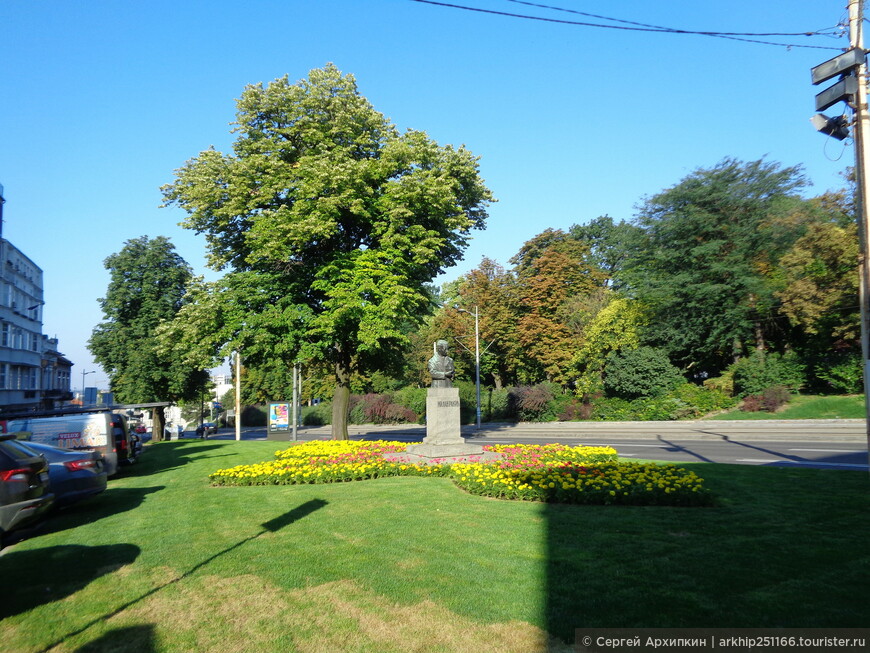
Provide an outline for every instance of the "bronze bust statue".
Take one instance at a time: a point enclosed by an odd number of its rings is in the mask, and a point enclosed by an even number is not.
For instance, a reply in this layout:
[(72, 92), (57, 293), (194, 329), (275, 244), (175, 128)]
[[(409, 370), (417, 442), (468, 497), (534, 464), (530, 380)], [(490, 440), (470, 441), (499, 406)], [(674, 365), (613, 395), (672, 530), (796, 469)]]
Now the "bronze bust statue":
[(455, 372), (453, 360), (448, 355), (448, 341), (441, 339), (434, 344), (435, 353), (428, 363), (428, 369), (432, 379), (431, 387), (436, 388), (447, 388), (452, 387), (452, 381)]

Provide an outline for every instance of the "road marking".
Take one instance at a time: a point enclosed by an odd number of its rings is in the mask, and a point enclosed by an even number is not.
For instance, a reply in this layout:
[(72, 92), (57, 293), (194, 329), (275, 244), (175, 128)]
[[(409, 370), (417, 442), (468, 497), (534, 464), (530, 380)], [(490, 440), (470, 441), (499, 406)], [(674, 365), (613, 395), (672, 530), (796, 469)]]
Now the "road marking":
[(744, 462), (761, 464), (762, 463), (776, 463), (800, 466), (818, 466), (841, 467), (864, 469), (869, 466), (866, 464), (832, 463), (818, 461), (795, 461), (779, 459), (737, 459), (736, 462)]
[(788, 451), (818, 452), (841, 453), (863, 453), (865, 450), (857, 450), (835, 449), (824, 449), (802, 448), (793, 448)]

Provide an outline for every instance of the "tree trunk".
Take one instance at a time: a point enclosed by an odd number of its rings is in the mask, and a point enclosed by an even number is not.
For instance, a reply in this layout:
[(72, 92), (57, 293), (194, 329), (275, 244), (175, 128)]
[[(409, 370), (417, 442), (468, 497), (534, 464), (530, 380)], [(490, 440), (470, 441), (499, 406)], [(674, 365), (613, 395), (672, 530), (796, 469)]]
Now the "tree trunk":
[(332, 405), (332, 440), (348, 440), (348, 435), (347, 425), (348, 421), (350, 389), (350, 362), (345, 353), (340, 351), (335, 366), (336, 382)]
[(755, 342), (756, 350), (761, 351), (765, 351), (766, 347), (763, 330), (762, 326), (760, 322), (756, 321), (754, 325)]

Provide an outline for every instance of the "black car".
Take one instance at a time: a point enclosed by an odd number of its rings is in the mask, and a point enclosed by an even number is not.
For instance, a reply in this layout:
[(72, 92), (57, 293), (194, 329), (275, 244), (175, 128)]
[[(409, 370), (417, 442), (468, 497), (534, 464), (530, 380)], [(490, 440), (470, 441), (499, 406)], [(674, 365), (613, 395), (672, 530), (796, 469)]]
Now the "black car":
[(44, 457), (27, 448), (15, 439), (15, 435), (2, 435), (0, 439), (0, 547), (9, 532), (34, 521), (52, 505), (54, 497), (49, 488), (50, 481), (47, 462)]
[(61, 508), (104, 491), (107, 486), (107, 471), (103, 457), (99, 452), (91, 450), (67, 450), (45, 444), (26, 441), (18, 443), (35, 454), (44, 456), (49, 464), (49, 487), (55, 498), (54, 507)]

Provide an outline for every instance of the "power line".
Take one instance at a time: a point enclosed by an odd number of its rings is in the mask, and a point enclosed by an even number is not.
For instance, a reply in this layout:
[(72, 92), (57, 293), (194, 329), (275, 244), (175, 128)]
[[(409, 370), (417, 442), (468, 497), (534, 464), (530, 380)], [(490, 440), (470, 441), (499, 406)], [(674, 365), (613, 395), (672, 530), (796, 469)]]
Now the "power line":
[(522, 19), (569, 25), (621, 30), (626, 31), (636, 31), (705, 36), (768, 45), (791, 48), (803, 48), (833, 50), (842, 51), (837, 47), (774, 42), (751, 38), (745, 36), (810, 36), (829, 35), (820, 31), (796, 33), (772, 33), (766, 34), (744, 33), (746, 34), (705, 31), (697, 31), (646, 25), (638, 23), (588, 14), (530, 3), (522, 3), (539, 7), (567, 11), (601, 19), (627, 23), (634, 26), (620, 25), (612, 25), (569, 20), (521, 14), (467, 6), (433, 0), (410, 0), (415, 2), (455, 9)]
[[(667, 27), (614, 18), (571, 9), (532, 2), (525, 0), (505, 0), (508, 2), (545, 9), (569, 13), (653, 29), (659, 31), (717, 36), (817, 36), (821, 35), (838, 37), (841, 35), (828, 33), (821, 30), (798, 32), (770, 32), (766, 33), (750, 32), (693, 31)], [(833, 27), (826, 30), (837, 30), (839, 27)]]

